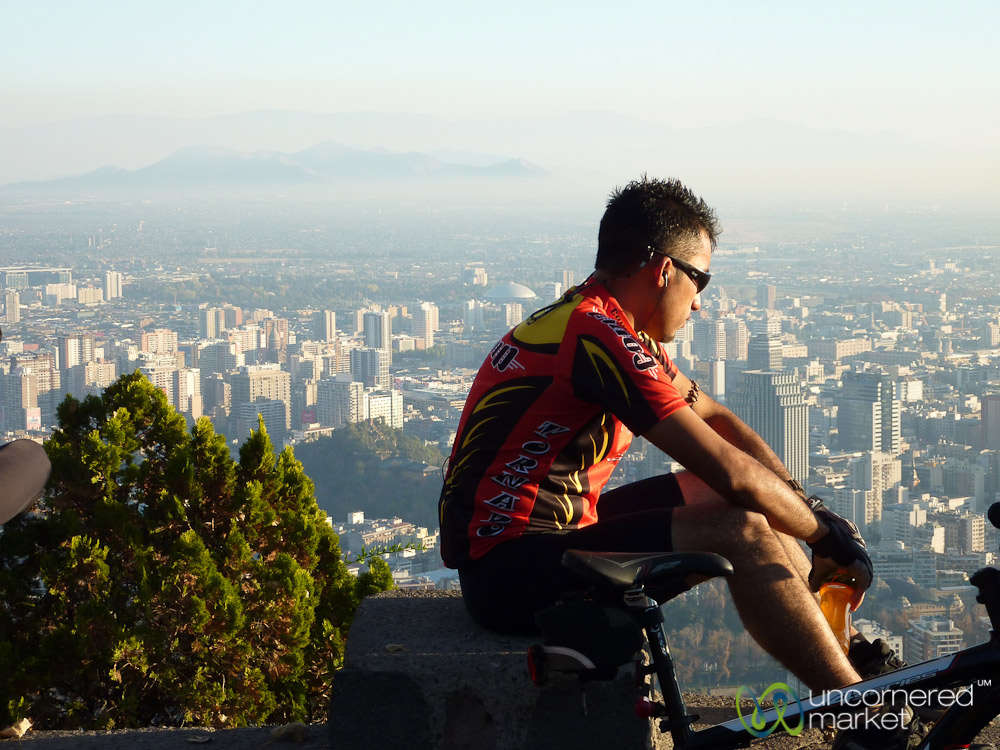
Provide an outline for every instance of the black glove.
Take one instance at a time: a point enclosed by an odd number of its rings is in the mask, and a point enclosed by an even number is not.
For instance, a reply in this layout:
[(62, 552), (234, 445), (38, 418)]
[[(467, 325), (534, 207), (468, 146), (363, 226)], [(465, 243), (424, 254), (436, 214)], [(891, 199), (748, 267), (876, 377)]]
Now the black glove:
[(815, 591), (839, 571), (843, 571), (855, 581), (854, 586), (859, 591), (866, 591), (872, 583), (873, 575), (873, 566), (864, 540), (855, 524), (826, 508), (821, 499), (812, 495), (808, 502), (819, 520), (825, 524), (830, 531), (814, 543), (807, 543), (812, 551), (812, 568), (809, 578), (810, 588)]

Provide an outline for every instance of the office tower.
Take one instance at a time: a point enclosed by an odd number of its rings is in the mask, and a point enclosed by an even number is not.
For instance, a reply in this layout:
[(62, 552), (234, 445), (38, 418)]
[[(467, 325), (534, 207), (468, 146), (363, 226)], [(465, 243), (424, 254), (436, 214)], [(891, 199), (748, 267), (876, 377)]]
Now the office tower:
[(143, 332), (141, 338), (141, 351), (147, 352), (152, 354), (171, 353), (178, 351), (178, 336), (176, 332), (168, 329), (157, 329), (147, 332)]
[(431, 348), (434, 344), (434, 334), (439, 328), (439, 312), (437, 306), (433, 303), (427, 302), (423, 302), (413, 311), (413, 321), (412, 332), (414, 337), (423, 339), (425, 348)]
[(169, 354), (162, 354), (158, 355), (143, 355), (138, 368), (154, 386), (166, 394), (169, 405), (177, 407), (176, 374), (179, 368), (176, 358)]
[(199, 310), (199, 337), (203, 339), (215, 339), (220, 338), (223, 331), (226, 330), (225, 321), (225, 310), (221, 308), (209, 307)]
[(223, 318), (222, 329), (225, 330), (236, 328), (243, 325), (245, 316), (243, 309), (229, 304), (225, 304), (222, 309)]
[(564, 289), (568, 289), (575, 285), (576, 271), (563, 269), (561, 273), (561, 282)]
[(363, 317), (364, 335), (364, 344), (366, 348), (391, 350), (392, 333), (391, 322), (391, 315), (387, 312), (366, 312)]
[(32, 422), (37, 422), (40, 429), (41, 418), (38, 396), (38, 376), (28, 367), (9, 374), (3, 378), (3, 415), (4, 429), (8, 431), (23, 431), (29, 429)]
[(488, 275), (485, 269), (481, 266), (467, 266), (462, 273), (462, 277), (463, 283), (476, 286), (487, 286), (488, 280)]
[(103, 293), (105, 302), (122, 297), (122, 289), (123, 277), (122, 273), (115, 271), (106, 271), (104, 278), (104, 282)]
[(364, 396), (367, 402), (367, 418), (372, 421), (381, 420), (388, 426), (399, 430), (403, 430), (403, 397), (401, 391), (378, 391), (366, 392)]
[(205, 376), (215, 373), (225, 373), (246, 365), (245, 356), (239, 344), (229, 341), (212, 341), (207, 343), (200, 343), (197, 347), (197, 361), (200, 369)]
[(290, 425), (290, 373), (281, 370), (279, 364), (262, 364), (241, 367), (231, 376), (232, 394), (232, 410), (239, 413), (244, 404), (253, 404), (258, 401), (281, 401), (284, 405), (284, 431), (272, 434), (274, 441), (283, 440)]
[(231, 384), (225, 381), (222, 374), (215, 373), (202, 378), (201, 385), (204, 412), (214, 417), (225, 416), (230, 413), (232, 400), (232, 391)]
[(728, 317), (723, 320), (725, 335), (725, 360), (744, 360), (748, 359), (749, 343), (749, 332), (746, 323), (740, 318)]
[(864, 525), (881, 522), (882, 506), (895, 502), (902, 480), (902, 465), (900, 460), (888, 454), (878, 452), (866, 451), (858, 458), (850, 461), (850, 488), (868, 493), (866, 509), (864, 519)]
[(90, 334), (80, 334), (76, 335), (60, 337), (58, 353), (59, 357), (58, 366), (60, 370), (66, 370), (71, 367), (86, 363), (94, 360), (94, 336)]
[(364, 347), (351, 350), (350, 357), (350, 371), (355, 380), (362, 382), (367, 388), (389, 388), (392, 382), (389, 371), (391, 358), (389, 351), (384, 349), (374, 349)]
[(693, 352), (700, 360), (718, 360), (725, 359), (726, 349), (726, 342), (725, 325), (722, 321), (714, 320), (700, 320), (695, 323), (694, 329), (695, 333), (693, 344)]
[(776, 303), (776, 286), (763, 284), (757, 286), (757, 306), (767, 310), (774, 310)]
[(177, 410), (193, 421), (201, 417), (203, 413), (203, 400), (201, 392), (201, 383), (200, 370), (196, 368), (180, 368), (174, 372), (174, 388)]
[(475, 331), (481, 331), (485, 326), (485, 307), (483, 303), (477, 300), (467, 300), (464, 305), (464, 328), (466, 335)]
[(726, 398), (726, 366), (725, 361), (716, 360), (708, 362), (709, 376), (708, 381), (704, 384), (707, 391), (715, 400), (724, 402)]
[(250, 437), (251, 432), (259, 429), (260, 422), (262, 418), (269, 438), (277, 449), (281, 448), (287, 435), (289, 427), (289, 403), (279, 400), (262, 398), (252, 402), (244, 402), (235, 407), (237, 438), (243, 442)]
[(781, 313), (772, 311), (764, 311), (760, 316), (750, 320), (748, 326), (751, 335), (755, 335), (760, 334), (776, 338), (780, 337), (781, 333)]
[(838, 400), (838, 412), (837, 423), (839, 448), (847, 452), (868, 451), (882, 452), (895, 456), (901, 452), (901, 404), (896, 383), (886, 374), (873, 371), (845, 372), (842, 378), (843, 387), (841, 396)]
[(779, 371), (783, 369), (782, 345), (779, 338), (765, 334), (756, 334), (749, 340), (747, 365), (750, 370)]
[(342, 374), (334, 378), (321, 379), (317, 385), (316, 408), (317, 418), (321, 425), (331, 427), (340, 427), (348, 423), (355, 423), (365, 420), (364, 383), (352, 380), (350, 374)]
[(322, 310), (314, 313), (312, 335), (314, 340), (322, 342), (333, 342), (336, 338), (336, 315), (335, 311), (329, 310)]
[(521, 303), (513, 303), (509, 302), (504, 304), (505, 323), (508, 328), (512, 328), (522, 322), (524, 317), (523, 306)]
[(558, 300), (562, 295), (564, 291), (562, 285), (558, 282), (548, 282), (543, 285), (543, 291), (542, 296), (543, 300), (550, 302)]
[(17, 291), (7, 290), (4, 294), (4, 310), (6, 322), (11, 324), (20, 322), (20, 295)]
[(790, 372), (756, 371), (745, 371), (735, 391), (729, 394), (728, 402), (733, 411), (764, 439), (775, 452), (796, 480), (803, 483), (807, 481), (809, 466), (809, 411), (797, 379)]
[(109, 361), (94, 361), (85, 364), (79, 365), (67, 371), (63, 384), (67, 391), (81, 400), (88, 395), (99, 395), (117, 379), (118, 369), (115, 362)]
[(983, 440), (983, 448), (987, 450), (1000, 450), (1000, 393), (988, 393), (983, 396), (981, 404), (981, 420)]

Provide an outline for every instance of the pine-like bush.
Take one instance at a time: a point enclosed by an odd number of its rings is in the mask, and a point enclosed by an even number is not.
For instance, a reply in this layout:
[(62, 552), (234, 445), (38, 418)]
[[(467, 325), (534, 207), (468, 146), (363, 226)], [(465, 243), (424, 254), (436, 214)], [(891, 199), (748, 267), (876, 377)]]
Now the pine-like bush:
[(59, 428), (45, 445), (53, 467), (49, 488), (35, 510), (5, 525), (0, 537), (0, 726), (28, 715), (39, 728), (108, 728), (187, 724), (236, 726), (323, 718), (332, 673), (342, 662), (344, 639), (361, 595), (392, 585), (384, 562), (376, 559), (371, 573), (356, 580), (346, 571), (336, 537), (317, 506), (312, 484), (289, 447), (276, 456), (262, 423), (233, 461), (223, 436), (215, 433), (208, 419), (199, 420), (190, 431), (159, 390), (139, 373), (123, 376), (101, 395), (80, 401), (68, 396), (58, 410)]

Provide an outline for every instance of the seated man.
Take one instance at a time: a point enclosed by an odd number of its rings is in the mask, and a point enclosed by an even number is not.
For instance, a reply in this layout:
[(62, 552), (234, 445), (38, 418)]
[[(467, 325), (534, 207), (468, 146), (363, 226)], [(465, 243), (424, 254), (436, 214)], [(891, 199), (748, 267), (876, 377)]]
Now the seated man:
[[(515, 327), (494, 347), (473, 384), (458, 430), (440, 502), (442, 554), (448, 567), (458, 568), (465, 602), (472, 617), (485, 627), (508, 633), (534, 632), (533, 615), (566, 592), (587, 586), (559, 563), (564, 550), (571, 548), (611, 551), (710, 551), (728, 557), (736, 572), (728, 579), (733, 599), (746, 628), (760, 645), (816, 690), (840, 687), (861, 679), (836, 642), (811, 591), (832, 571), (845, 568), (859, 582), (858, 601), (871, 582), (871, 565), (863, 545), (844, 520), (825, 510), (811, 511), (798, 484), (763, 440), (727, 409), (705, 395), (665, 355), (655, 342), (670, 341), (701, 303), (719, 227), (714, 211), (679, 182), (643, 179), (613, 193), (600, 226), (595, 272), (582, 284)], [(635, 434), (643, 437), (688, 469), (600, 493)], [(813, 550), (813, 570), (798, 541), (803, 539)]]

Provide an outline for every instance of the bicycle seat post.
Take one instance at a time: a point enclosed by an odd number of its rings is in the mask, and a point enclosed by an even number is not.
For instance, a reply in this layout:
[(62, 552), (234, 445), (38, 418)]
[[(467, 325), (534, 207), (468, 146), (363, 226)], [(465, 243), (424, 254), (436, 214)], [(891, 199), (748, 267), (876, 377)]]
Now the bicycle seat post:
[(672, 659), (663, 629), (664, 617), (658, 603), (640, 588), (627, 591), (624, 597), (625, 603), (630, 608), (643, 610), (636, 616), (647, 636), (652, 664), (652, 668), (646, 670), (646, 674), (656, 673), (666, 709), (666, 719), (660, 721), (660, 731), (670, 731), (676, 749), (685, 747), (692, 731), (690, 726), (697, 717), (688, 716), (679, 685), (677, 681)]

